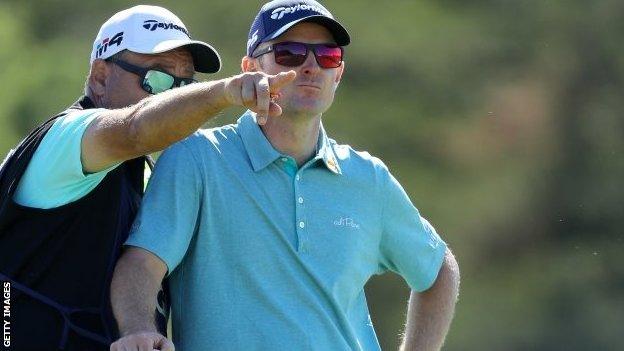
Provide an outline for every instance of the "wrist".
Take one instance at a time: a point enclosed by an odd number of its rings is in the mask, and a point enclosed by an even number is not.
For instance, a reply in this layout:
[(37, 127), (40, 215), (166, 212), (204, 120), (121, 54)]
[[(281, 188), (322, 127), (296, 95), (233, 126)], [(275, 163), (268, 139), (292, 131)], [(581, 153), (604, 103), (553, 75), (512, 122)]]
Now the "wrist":
[(230, 91), (232, 89), (230, 88), (232, 81), (231, 77), (216, 81), (214, 85), (211, 90), (213, 90), (216, 94), (216, 104), (220, 110), (230, 107), (236, 104), (233, 96)]
[(141, 334), (148, 333), (155, 333), (160, 334), (160, 333), (155, 326), (135, 326), (137, 327), (120, 329), (120, 337), (125, 337), (131, 335)]

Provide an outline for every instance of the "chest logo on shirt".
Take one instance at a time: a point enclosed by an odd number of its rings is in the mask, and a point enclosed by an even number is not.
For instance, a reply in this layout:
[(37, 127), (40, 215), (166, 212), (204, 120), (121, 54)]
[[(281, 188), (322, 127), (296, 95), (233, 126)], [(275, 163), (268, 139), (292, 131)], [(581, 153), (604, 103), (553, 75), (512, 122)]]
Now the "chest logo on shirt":
[(360, 229), (360, 225), (359, 224), (355, 222), (353, 218), (345, 217), (340, 217), (340, 218), (333, 221), (333, 224), (338, 227), (345, 227), (355, 229)]

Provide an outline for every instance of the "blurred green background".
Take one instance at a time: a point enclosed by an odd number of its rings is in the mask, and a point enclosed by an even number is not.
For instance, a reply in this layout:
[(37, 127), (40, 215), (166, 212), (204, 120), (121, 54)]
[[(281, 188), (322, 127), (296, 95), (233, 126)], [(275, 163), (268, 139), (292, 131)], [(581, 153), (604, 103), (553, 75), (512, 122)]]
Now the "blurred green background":
[[(333, 107), (325, 114), (324, 123), (333, 138), (381, 157), (407, 190), (416, 206), (434, 225), (453, 249), (463, 274), (460, 299), (445, 350), (624, 350), (624, 234), (624, 100), (621, 96), (624, 91), (624, 2), (620, 0), (587, 1), (459, 0), (420, 1), (330, 0), (324, 2), (350, 31), (353, 41), (346, 54), (346, 72)], [(72, 103), (81, 94), (88, 67), (90, 48), (100, 25), (115, 12), (136, 3), (124, 0), (89, 2), (74, 0), (1, 0), (0, 9), (0, 151), (3, 155), (37, 124)], [(262, 2), (225, 0), (199, 1), (151, 1), (170, 9), (181, 17), (195, 38), (211, 42), (221, 53), (225, 64), (220, 73), (202, 79), (221, 78), (238, 73), (248, 28)], [(384, 351), (398, 348), (409, 290), (399, 276), (386, 275), (374, 278), (367, 287), (372, 317)], [(231, 109), (219, 116), (211, 125), (232, 123), (242, 110)]]

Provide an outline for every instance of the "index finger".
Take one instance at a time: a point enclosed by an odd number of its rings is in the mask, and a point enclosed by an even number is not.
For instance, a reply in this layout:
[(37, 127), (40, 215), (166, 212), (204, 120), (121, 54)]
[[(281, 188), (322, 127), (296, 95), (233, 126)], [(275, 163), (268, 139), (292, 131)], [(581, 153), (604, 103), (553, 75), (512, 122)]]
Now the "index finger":
[(268, 77), (269, 85), (270, 92), (273, 93), (278, 92), (280, 88), (294, 81), (297, 75), (295, 71), (292, 70), (287, 72), (282, 72), (278, 74), (274, 75)]

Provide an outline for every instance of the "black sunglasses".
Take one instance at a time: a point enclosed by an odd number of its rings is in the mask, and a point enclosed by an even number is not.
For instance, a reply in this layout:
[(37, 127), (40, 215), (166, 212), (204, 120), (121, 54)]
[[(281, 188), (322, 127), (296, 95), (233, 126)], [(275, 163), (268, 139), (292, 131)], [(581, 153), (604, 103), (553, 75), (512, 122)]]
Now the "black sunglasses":
[(142, 89), (151, 94), (157, 94), (173, 88), (183, 86), (198, 82), (194, 79), (190, 78), (180, 78), (159, 70), (140, 67), (118, 59), (110, 58), (105, 61), (113, 63), (128, 72), (138, 75), (141, 79), (141, 85)]
[(307, 58), (309, 51), (313, 51), (316, 61), (320, 67), (327, 69), (332, 68), (337, 68), (342, 64), (344, 52), (343, 48), (334, 44), (312, 44), (297, 42), (280, 42), (259, 50), (252, 55), (253, 59), (270, 52), (274, 53), (275, 62), (280, 65), (290, 67), (296, 67), (302, 65)]

